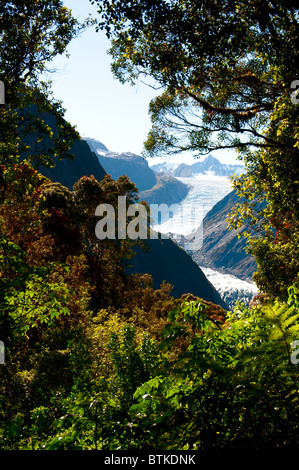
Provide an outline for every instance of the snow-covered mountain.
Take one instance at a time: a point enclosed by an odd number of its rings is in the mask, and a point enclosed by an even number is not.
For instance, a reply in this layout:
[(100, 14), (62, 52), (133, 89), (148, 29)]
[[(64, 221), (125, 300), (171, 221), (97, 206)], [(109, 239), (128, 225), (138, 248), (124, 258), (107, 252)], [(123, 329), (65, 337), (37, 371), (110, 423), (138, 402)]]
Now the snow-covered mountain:
[(174, 203), (178, 203), (187, 196), (190, 187), (173, 176), (168, 174), (155, 172), (149, 165), (147, 160), (136, 154), (129, 152), (115, 152), (108, 150), (104, 144), (96, 139), (88, 137), (83, 138), (88, 144), (93, 153), (97, 156), (100, 163), (107, 173), (116, 179), (123, 175), (127, 175), (135, 184), (139, 191), (139, 196), (140, 200), (144, 200), (149, 204), (166, 204), (170, 205)]
[(182, 163), (178, 165), (170, 164), (166, 162), (159, 163), (150, 167), (156, 171), (169, 174), (175, 177), (191, 177), (195, 176), (199, 174), (212, 174), (216, 176), (226, 176), (228, 177), (234, 174), (240, 175), (244, 170), (244, 166), (235, 164), (224, 164), (222, 163), (212, 155), (208, 155), (203, 161), (196, 161), (195, 163), (191, 164)]
[(91, 150), (92, 151), (98, 155), (105, 155), (109, 153), (111, 153), (108, 149), (103, 143), (96, 139), (91, 137), (86, 136), (82, 136), (83, 140), (85, 140), (88, 144)]
[[(181, 181), (188, 182), (191, 186), (189, 193), (181, 202), (171, 219), (167, 220), (162, 224), (155, 225), (154, 229), (166, 233), (171, 233), (171, 237), (190, 254), (192, 258), (204, 272), (206, 276), (213, 284), (229, 307), (233, 308), (237, 300), (247, 303), (257, 293), (258, 289), (251, 279), (252, 274), (256, 269), (255, 261), (245, 251), (245, 241), (244, 237), (238, 238), (238, 233), (227, 228), (227, 215), (239, 200), (232, 189), (229, 177), (199, 174), (190, 178), (177, 178)], [(197, 239), (200, 243), (198, 249), (196, 243), (190, 245), (190, 233), (195, 230)]]
[(163, 173), (172, 174), (172, 173), (180, 164), (181, 163), (165, 161), (152, 164), (151, 159), (149, 159), (148, 162), (149, 162), (149, 166), (155, 171), (161, 173)]

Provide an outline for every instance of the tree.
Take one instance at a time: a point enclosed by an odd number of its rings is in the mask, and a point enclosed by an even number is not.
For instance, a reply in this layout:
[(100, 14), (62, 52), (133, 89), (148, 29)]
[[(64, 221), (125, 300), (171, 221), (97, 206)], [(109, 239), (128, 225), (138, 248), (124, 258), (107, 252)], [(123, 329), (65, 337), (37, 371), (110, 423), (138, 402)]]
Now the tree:
[[(5, 85), (6, 97), (5, 104), (0, 107), (0, 160), (6, 164), (15, 163), (22, 157), (38, 164), (51, 165), (53, 155), (62, 158), (66, 156), (72, 142), (78, 135), (73, 126), (65, 122), (63, 118), (64, 111), (60, 103), (54, 100), (50, 91), (50, 83), (41, 80), (42, 74), (46, 71), (54, 57), (65, 52), (70, 41), (85, 25), (81, 25), (73, 18), (70, 10), (64, 7), (60, 0), (39, 0), (20, 1), (15, 0), (0, 3), (0, 76)], [(53, 132), (52, 127), (56, 122), (58, 131)], [(39, 153), (35, 151), (39, 143)], [(50, 118), (44, 118), (48, 114)]]
[[(91, 275), (95, 288), (93, 300), (97, 308), (104, 308), (108, 305), (121, 306), (126, 305), (125, 294), (130, 277), (126, 274), (126, 268), (134, 254), (133, 247), (137, 245), (143, 246), (143, 241), (138, 239), (132, 240), (126, 236), (122, 237), (118, 235), (118, 220), (123, 217), (118, 215), (118, 211), (122, 211), (117, 201), (119, 196), (125, 197), (125, 215), (124, 219), (126, 232), (131, 218), (127, 213), (128, 207), (136, 203), (138, 199), (138, 192), (136, 187), (125, 174), (115, 181), (108, 174), (100, 183), (92, 176), (85, 176), (76, 182), (73, 188), (74, 202), (78, 214), (81, 214), (81, 231), (90, 265)], [(113, 220), (115, 231), (114, 238), (98, 239), (95, 232), (95, 228), (100, 219), (96, 215), (96, 208), (102, 204), (109, 204), (115, 211), (115, 220)]]
[[(296, 61), (292, 50), (286, 54), (286, 42), (291, 46), (292, 32), (297, 26), (294, 3), (272, 2), (271, 8), (264, 1), (252, 2), (235, 2), (228, 0), (221, 3), (209, 0), (201, 1), (152, 1), (112, 2), (108, 0), (99, 1), (101, 20), (98, 28), (105, 28), (112, 39), (111, 54), (113, 58), (113, 69), (117, 77), (124, 81), (135, 81), (140, 76), (151, 76), (164, 91), (150, 106), (153, 128), (145, 148), (151, 153), (164, 151), (168, 152), (187, 150), (208, 152), (216, 148), (245, 148), (247, 143), (257, 146), (270, 146), (276, 144), (258, 132), (265, 123), (284, 87), (279, 77), (273, 77), (273, 70), (269, 70), (270, 60), (277, 65), (283, 56), (285, 69), (291, 64), (295, 67)], [(290, 85), (294, 71), (287, 77)], [(211, 136), (216, 136), (216, 141), (212, 144)], [(161, 130), (161, 125), (165, 125), (165, 131)], [(283, 53), (279, 48), (283, 44)]]
[(22, 1), (13, 0), (11, 1), (2, 2), (0, 7), (1, 55), (0, 61), (1, 75), (5, 80), (6, 86), (8, 89), (15, 84), (24, 83), (28, 80), (38, 82), (39, 80), (39, 74), (45, 70), (51, 60), (58, 54), (64, 53), (70, 41), (78, 31), (78, 22), (73, 18), (70, 10), (63, 6), (61, 0), (51, 0), (49, 3), (43, 0), (37, 1), (36, 0)]
[[(220, 3), (213, 0), (194, 1), (186, 0), (159, 1), (153, 0), (124, 2), (105, 0), (97, 0), (101, 16), (97, 28), (105, 29), (112, 42), (110, 52), (113, 59), (112, 68), (118, 80), (134, 83), (141, 77), (151, 77), (162, 93), (150, 103), (149, 111), (152, 119), (152, 128), (145, 143), (145, 153), (150, 156), (190, 151), (198, 156), (218, 149), (235, 149), (246, 164), (247, 173), (240, 179), (235, 179), (234, 185), (245, 198), (245, 204), (240, 205), (241, 212), (230, 220), (235, 227), (244, 216), (263, 231), (268, 227), (276, 230), (286, 218), (291, 218), (289, 242), (293, 248), (284, 251), (286, 270), (292, 264), (292, 269), (284, 284), (279, 287), (273, 278), (267, 282), (261, 278), (267, 276), (262, 256), (258, 254), (259, 241), (248, 246), (252, 253), (257, 256), (260, 275), (256, 277), (261, 289), (272, 295), (287, 295), (286, 287), (297, 280), (298, 265), (294, 266), (295, 243), (297, 239), (298, 213), (298, 107), (296, 103), (296, 94), (291, 96), (291, 87), (298, 74), (297, 54), (299, 45), (298, 9), (293, 1), (282, 2), (278, 0), (236, 1), (226, 0)], [(259, 213), (253, 209), (262, 198), (267, 203)], [(276, 238), (276, 250), (282, 250), (280, 240)]]

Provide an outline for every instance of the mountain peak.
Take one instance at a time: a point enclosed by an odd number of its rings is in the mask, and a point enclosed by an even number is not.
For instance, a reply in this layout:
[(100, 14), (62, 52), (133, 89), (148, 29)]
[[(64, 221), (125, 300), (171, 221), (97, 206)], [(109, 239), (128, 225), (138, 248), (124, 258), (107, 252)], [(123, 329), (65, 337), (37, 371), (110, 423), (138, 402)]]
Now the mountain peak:
[(216, 163), (214, 162), (220, 163), (219, 160), (212, 156), (214, 155), (210, 154), (209, 154), (202, 163)]
[(213, 173), (217, 176), (230, 176), (234, 173), (240, 174), (244, 171), (244, 167), (241, 165), (233, 165), (221, 163), (220, 161), (211, 154), (210, 154), (202, 161), (197, 161), (191, 165), (183, 164), (179, 165), (172, 173), (174, 177), (190, 177), (199, 174), (206, 174)]
[(104, 153), (109, 152), (108, 148), (101, 142), (98, 140), (94, 138), (86, 136), (82, 136), (83, 140), (85, 140), (88, 144), (91, 150), (96, 153)]

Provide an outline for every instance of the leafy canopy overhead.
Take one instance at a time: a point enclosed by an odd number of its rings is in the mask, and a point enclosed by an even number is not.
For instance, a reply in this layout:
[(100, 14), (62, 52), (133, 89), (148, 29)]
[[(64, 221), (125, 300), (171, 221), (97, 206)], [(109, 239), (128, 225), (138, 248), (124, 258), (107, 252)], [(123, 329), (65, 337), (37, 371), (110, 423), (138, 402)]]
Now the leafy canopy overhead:
[(0, 72), (6, 84), (24, 82), (28, 79), (37, 78), (39, 73), (43, 71), (48, 63), (58, 54), (63, 53), (74, 35), (77, 34), (79, 28), (76, 20), (72, 16), (71, 11), (63, 6), (61, 0), (41, 1), (32, 0), (26, 1), (13, 1), (1, 2), (0, 9), (0, 45), (1, 49), (0, 64)]
[(298, 35), (297, 10), (294, 2), (236, 1), (226, 0), (222, 2), (207, 0), (201, 1), (185, 0), (159, 1), (155, 0), (126, 2), (103, 0), (97, 0), (100, 16), (98, 27), (106, 30), (112, 41), (113, 70), (120, 80), (134, 82), (141, 76), (151, 76), (163, 90), (162, 94), (150, 104), (150, 111), (153, 127), (144, 146), (150, 155), (188, 150), (204, 153), (219, 148), (245, 148), (249, 145), (256, 147), (275, 147), (279, 145), (276, 139), (267, 136), (261, 131), (270, 121), (270, 115), (278, 98), (294, 78), (294, 70), (297, 66), (294, 40)]
[[(28, 160), (46, 165), (51, 165), (53, 155), (62, 158), (66, 156), (72, 141), (78, 136), (73, 127), (66, 123), (63, 118), (64, 111), (60, 103), (51, 96), (50, 81), (44, 81), (43, 73), (47, 71), (50, 63), (57, 55), (65, 53), (69, 42), (85, 27), (87, 23), (80, 24), (73, 17), (71, 11), (64, 6), (61, 0), (14, 0), (0, 3), (0, 79), (4, 82), (6, 94), (5, 105), (0, 106), (0, 160), (6, 164), (15, 163), (25, 156)], [(38, 156), (34, 150), (38, 142), (43, 142), (43, 149)], [(57, 123), (59, 131), (55, 133), (51, 130)], [(51, 115), (50, 120), (46, 121), (45, 115)], [(31, 135), (31, 142), (26, 138)]]

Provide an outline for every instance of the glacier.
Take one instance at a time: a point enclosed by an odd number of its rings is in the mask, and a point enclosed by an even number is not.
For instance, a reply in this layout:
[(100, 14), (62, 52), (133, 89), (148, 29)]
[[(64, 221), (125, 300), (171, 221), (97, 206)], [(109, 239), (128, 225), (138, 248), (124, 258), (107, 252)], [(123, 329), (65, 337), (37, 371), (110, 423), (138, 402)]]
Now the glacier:
[[(197, 175), (193, 177), (177, 177), (177, 179), (189, 185), (190, 189), (186, 198), (182, 200), (180, 204), (176, 206), (172, 217), (162, 223), (153, 222), (153, 229), (166, 234), (175, 240), (182, 236), (188, 235), (199, 227), (206, 214), (211, 210), (214, 205), (229, 193), (232, 189), (230, 178), (223, 176), (218, 176), (211, 172), (210, 173)], [(251, 299), (258, 293), (258, 289), (255, 283), (243, 280), (231, 275), (200, 266), (202, 270), (207, 278), (219, 293), (219, 294), (232, 311), (238, 301), (248, 306)]]

